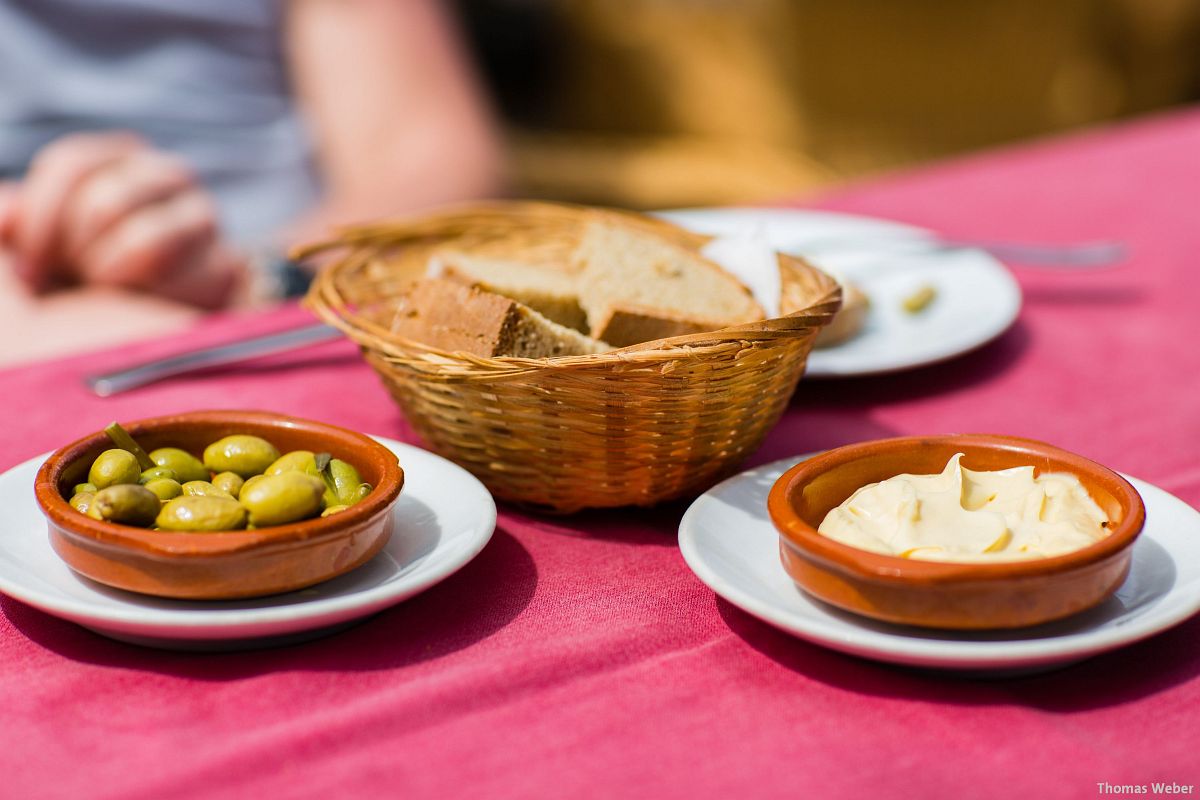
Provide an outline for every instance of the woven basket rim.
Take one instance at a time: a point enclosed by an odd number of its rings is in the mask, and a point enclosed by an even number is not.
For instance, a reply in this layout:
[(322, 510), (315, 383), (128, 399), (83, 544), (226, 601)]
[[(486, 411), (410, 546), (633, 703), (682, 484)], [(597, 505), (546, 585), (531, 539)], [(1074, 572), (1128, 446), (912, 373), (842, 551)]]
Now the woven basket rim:
[(663, 338), (595, 354), (549, 357), (533, 359), (510, 356), (483, 357), (459, 351), (448, 351), (397, 335), (364, 317), (343, 297), (338, 285), (339, 274), (402, 242), (439, 236), (456, 226), (482, 225), (481, 218), (524, 220), (560, 218), (564, 225), (579, 225), (597, 219), (608, 219), (656, 232), (695, 252), (713, 237), (695, 233), (663, 220), (623, 210), (537, 201), (491, 201), (444, 208), (427, 214), (343, 227), (332, 238), (293, 249), (290, 257), (300, 260), (343, 248), (350, 254), (319, 269), (302, 305), (361, 346), (424, 371), (454, 370), (461, 377), (497, 378), (505, 375), (519, 376), (542, 370), (586, 370), (624, 364), (635, 366), (661, 365), (674, 360), (701, 358), (760, 343), (803, 336), (829, 323), (842, 304), (842, 290), (836, 280), (799, 256), (778, 252), (780, 266), (805, 274), (826, 286), (825, 294), (806, 307), (778, 317), (739, 324), (711, 331)]

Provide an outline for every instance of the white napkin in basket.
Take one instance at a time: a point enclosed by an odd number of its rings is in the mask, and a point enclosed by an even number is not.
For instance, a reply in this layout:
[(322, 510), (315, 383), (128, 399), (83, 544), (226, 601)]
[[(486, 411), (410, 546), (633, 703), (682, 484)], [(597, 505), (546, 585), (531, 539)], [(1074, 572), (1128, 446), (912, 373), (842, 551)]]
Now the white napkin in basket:
[(751, 292), (757, 303), (763, 308), (768, 319), (780, 316), (781, 294), (781, 277), (776, 251), (770, 244), (761, 226), (755, 225), (740, 233), (715, 238), (702, 248), (701, 255), (716, 263), (743, 283)]

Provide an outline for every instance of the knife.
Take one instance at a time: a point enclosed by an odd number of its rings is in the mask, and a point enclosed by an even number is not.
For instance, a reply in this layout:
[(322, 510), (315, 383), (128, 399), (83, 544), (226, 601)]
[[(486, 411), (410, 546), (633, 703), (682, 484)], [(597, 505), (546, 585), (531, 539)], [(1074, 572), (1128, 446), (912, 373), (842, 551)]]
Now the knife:
[(86, 377), (83, 382), (97, 395), (104, 397), (133, 389), (156, 381), (206, 368), (227, 365), (258, 357), (284, 352), (339, 338), (343, 335), (334, 327), (323, 324), (311, 324), (306, 326), (201, 349), (174, 356), (155, 360), (115, 371)]

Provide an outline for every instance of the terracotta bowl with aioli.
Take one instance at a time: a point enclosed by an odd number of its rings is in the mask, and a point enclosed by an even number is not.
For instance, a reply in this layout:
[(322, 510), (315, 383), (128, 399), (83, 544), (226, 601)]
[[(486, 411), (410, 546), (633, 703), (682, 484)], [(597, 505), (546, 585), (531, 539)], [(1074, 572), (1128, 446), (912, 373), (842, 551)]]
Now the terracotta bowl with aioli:
[(331, 516), (253, 530), (198, 532), (156, 531), (91, 519), (68, 505), (73, 485), (86, 481), (88, 467), (99, 453), (114, 446), (102, 430), (58, 449), (40, 468), (35, 479), (36, 499), (47, 519), (51, 547), (73, 570), (93, 580), (120, 589), (163, 597), (194, 599), (227, 599), (260, 596), (296, 590), (341, 575), (367, 562), (385, 546), (391, 534), (390, 516), (405, 479), (394, 452), (365, 435), (333, 425), (260, 411), (199, 411), (121, 423), (145, 451), (173, 445), (199, 456), (207, 445), (231, 433), (253, 434), (272, 442), (282, 453), (299, 449), (328, 453), (355, 466), (373, 492), (350, 508)]
[[(1024, 627), (1063, 618), (1095, 606), (1114, 593), (1128, 575), (1134, 542), (1144, 526), (1145, 508), (1135, 487), (1116, 473), (1085, 458), (1041, 442), (1000, 435), (968, 434), (878, 440), (837, 448), (795, 465), (781, 476), (768, 494), (768, 512), (780, 535), (782, 566), (803, 591), (838, 608), (888, 622), (944, 629), (995, 629)], [(988, 563), (923, 561), (865, 551), (817, 533), (824, 516), (862, 486), (903, 474), (934, 474), (942, 472), (949, 458), (963, 452), (962, 467), (987, 472), (1019, 466), (1035, 466), (1035, 473), (1062, 472), (1074, 474), (1109, 518), (1109, 536), (1089, 546), (1057, 557)]]

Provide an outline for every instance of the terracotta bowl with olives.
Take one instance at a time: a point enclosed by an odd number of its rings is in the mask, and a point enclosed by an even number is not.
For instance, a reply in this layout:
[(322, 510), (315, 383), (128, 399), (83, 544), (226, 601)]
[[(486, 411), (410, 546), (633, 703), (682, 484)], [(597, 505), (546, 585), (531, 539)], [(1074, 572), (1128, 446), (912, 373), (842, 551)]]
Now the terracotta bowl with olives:
[(34, 493), (46, 517), (52, 549), (76, 572), (111, 587), (157, 596), (192, 599), (227, 599), (260, 596), (296, 590), (341, 575), (367, 562), (385, 546), (392, 532), (391, 512), (405, 479), (394, 452), (366, 435), (329, 424), (261, 411), (198, 411), (111, 425), (55, 451), (38, 470)]

